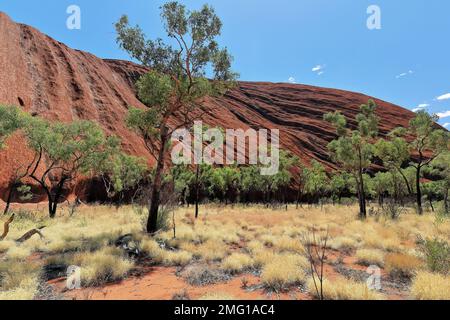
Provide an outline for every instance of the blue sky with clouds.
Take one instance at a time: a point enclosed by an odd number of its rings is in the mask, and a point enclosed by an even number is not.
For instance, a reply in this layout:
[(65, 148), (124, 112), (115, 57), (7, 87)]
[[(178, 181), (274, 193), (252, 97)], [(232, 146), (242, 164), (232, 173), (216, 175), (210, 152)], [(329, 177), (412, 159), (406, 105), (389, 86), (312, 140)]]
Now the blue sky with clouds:
[[(429, 112), (438, 113), (442, 116), (440, 122), (450, 128), (450, 0), (419, 0), (403, 1), (381, 0), (224, 0), (187, 0), (182, 2), (194, 10), (206, 2), (214, 6), (224, 23), (221, 43), (229, 48), (235, 57), (234, 69), (241, 74), (241, 80), (284, 82), (292, 82), (343, 89), (366, 93), (411, 109), (426, 108)], [(165, 1), (157, 0), (42, 0), (38, 1), (20, 0), (0, 0), (0, 9), (17, 21), (31, 25), (74, 48), (89, 51), (101, 57), (127, 59), (127, 55), (116, 46), (113, 24), (123, 14), (128, 14), (132, 23), (139, 23), (151, 37), (162, 36), (158, 7)], [(81, 7), (81, 30), (66, 29), (67, 7), (73, 4)], [(381, 10), (381, 30), (368, 30), (366, 23), (368, 18), (367, 9), (372, 4), (378, 5)]]

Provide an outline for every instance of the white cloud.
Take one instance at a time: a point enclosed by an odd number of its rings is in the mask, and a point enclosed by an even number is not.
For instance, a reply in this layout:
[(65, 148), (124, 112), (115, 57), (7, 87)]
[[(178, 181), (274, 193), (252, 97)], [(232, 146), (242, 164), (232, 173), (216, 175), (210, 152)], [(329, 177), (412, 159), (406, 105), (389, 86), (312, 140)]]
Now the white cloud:
[(410, 70), (407, 72), (405, 72), (398, 75), (395, 77), (398, 79), (402, 78), (408, 75), (410, 75), (414, 73), (414, 71)]
[(440, 101), (445, 100), (446, 100), (450, 99), (450, 93), (448, 93), (443, 95), (442, 95), (436, 98), (436, 99)]
[(414, 112), (417, 112), (425, 109), (431, 106), (429, 105), (431, 104), (424, 103), (423, 104), (419, 104), (418, 106), (411, 110)]
[(312, 68), (312, 72), (313, 72), (320, 76), (321, 75), (325, 73), (324, 69), (325, 69), (326, 66), (324, 65), (318, 65)]
[(450, 123), (445, 123), (444, 122), (443, 127), (448, 128), (450, 127)]
[(291, 77), (288, 78), (288, 82), (292, 84), (296, 84), (297, 83), (295, 78), (291, 76)]
[(437, 115), (440, 119), (450, 117), (450, 110), (446, 111), (440, 113), (437, 113)]

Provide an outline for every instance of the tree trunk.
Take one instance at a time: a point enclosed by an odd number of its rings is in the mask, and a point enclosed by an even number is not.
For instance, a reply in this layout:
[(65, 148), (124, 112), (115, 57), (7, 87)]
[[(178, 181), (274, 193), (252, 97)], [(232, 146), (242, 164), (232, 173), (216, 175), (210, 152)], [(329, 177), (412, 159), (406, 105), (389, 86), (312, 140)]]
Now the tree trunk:
[(3, 214), (6, 215), (8, 214), (11, 202), (13, 197), (14, 191), (16, 187), (16, 184), (12, 184), (10, 187), (8, 195), (6, 202), (6, 205)]
[(433, 213), (435, 211), (434, 208), (432, 201), (432, 199), (433, 198), (429, 197), (429, 203)]
[(195, 199), (195, 219), (197, 219), (199, 214), (199, 191), (200, 187), (199, 183), (200, 171), (200, 165), (197, 165), (196, 172), (196, 181), (195, 185), (196, 190)]
[(366, 199), (365, 194), (363, 176), (361, 168), (359, 171), (359, 177), (360, 181), (359, 186), (359, 198), (360, 214), (360, 218), (365, 219), (367, 215), (366, 208)]
[(147, 223), (147, 233), (152, 234), (158, 231), (158, 214), (160, 202), (160, 197), (162, 181), (162, 175), (164, 168), (164, 164), (165, 152), (167, 141), (167, 128), (163, 127), (161, 134), (161, 144), (157, 161), (157, 167), (156, 165), (154, 180), (152, 184), (152, 193), (150, 201), (149, 215)]
[(422, 201), (422, 196), (420, 184), (421, 166), (419, 165), (417, 166), (416, 175), (416, 183), (417, 199), (417, 210), (419, 215), (421, 215), (423, 214)]

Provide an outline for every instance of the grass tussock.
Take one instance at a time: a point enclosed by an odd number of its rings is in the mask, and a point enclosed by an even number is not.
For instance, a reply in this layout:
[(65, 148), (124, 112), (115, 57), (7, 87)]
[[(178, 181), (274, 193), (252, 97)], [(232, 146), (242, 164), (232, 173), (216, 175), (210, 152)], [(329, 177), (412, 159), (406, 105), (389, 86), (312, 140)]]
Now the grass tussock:
[(450, 276), (447, 276), (439, 274), (423, 271), (418, 272), (413, 281), (411, 289), (411, 294), (415, 299), (422, 300), (450, 300)]
[[(383, 300), (383, 295), (377, 292), (370, 290), (364, 282), (357, 282), (340, 277), (332, 280), (324, 279), (323, 284), (323, 292), (325, 300)], [(319, 298), (312, 278), (310, 278), (307, 283), (310, 294), (314, 296), (315, 298)]]
[(423, 261), (417, 257), (406, 254), (398, 253), (392, 253), (386, 255), (385, 260), (385, 269), (391, 276), (396, 277), (404, 277), (409, 278), (413, 276), (415, 272), (423, 267)]
[(253, 267), (254, 263), (253, 259), (248, 255), (240, 253), (234, 253), (227, 257), (223, 260), (221, 265), (224, 270), (231, 273), (238, 273), (250, 268)]
[(306, 258), (294, 255), (277, 255), (272, 261), (265, 264), (262, 270), (261, 279), (265, 286), (275, 291), (280, 291), (289, 287), (289, 286), (301, 283), (305, 281), (306, 277), (304, 270)]
[(383, 266), (384, 262), (384, 255), (385, 255), (383, 251), (378, 249), (360, 249), (356, 251), (355, 256), (357, 260), (358, 263), (362, 265), (368, 266), (372, 265)]
[(98, 286), (108, 282), (115, 281), (123, 279), (134, 266), (133, 262), (127, 259), (123, 255), (123, 253), (120, 249), (109, 247), (92, 253), (88, 252), (79, 253), (74, 256), (72, 262), (73, 264), (81, 267), (81, 277), (82, 285), (87, 286)]

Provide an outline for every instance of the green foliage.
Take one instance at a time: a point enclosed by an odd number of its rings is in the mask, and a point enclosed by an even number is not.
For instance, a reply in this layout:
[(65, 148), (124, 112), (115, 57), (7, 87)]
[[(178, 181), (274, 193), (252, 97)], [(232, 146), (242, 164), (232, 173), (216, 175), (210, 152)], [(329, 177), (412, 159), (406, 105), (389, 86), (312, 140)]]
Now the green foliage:
[(332, 159), (341, 166), (342, 169), (352, 174), (356, 183), (360, 205), (360, 216), (365, 218), (366, 214), (365, 191), (363, 176), (364, 170), (370, 166), (375, 150), (373, 143), (373, 139), (378, 135), (378, 117), (375, 115), (376, 105), (373, 100), (369, 100), (368, 103), (360, 106), (360, 113), (356, 116), (357, 126), (357, 130), (352, 130), (347, 127), (347, 121), (343, 115), (339, 112), (331, 113), (324, 115), (324, 120), (335, 126), (338, 138), (332, 141), (328, 146)]
[(110, 137), (101, 151), (94, 153), (94, 157), (91, 159), (95, 161), (91, 165), (91, 170), (93, 175), (99, 175), (102, 177), (108, 196), (113, 197), (119, 193), (136, 187), (144, 178), (147, 168), (146, 160), (144, 158), (140, 158), (128, 155), (123, 152), (120, 147), (120, 141), (115, 137)]
[(33, 195), (31, 191), (31, 187), (27, 185), (19, 185), (21, 186), (17, 187), (17, 191), (19, 192), (21, 201), (27, 201), (32, 199), (33, 197)]
[(310, 168), (304, 168), (303, 175), (305, 179), (305, 192), (313, 196), (317, 196), (321, 197), (325, 193), (329, 187), (330, 182), (326, 171), (323, 165), (316, 161), (317, 160), (312, 160)]
[(440, 240), (436, 238), (434, 239), (428, 239), (420, 241), (420, 247), (426, 259), (427, 264), (430, 271), (435, 272), (446, 274), (450, 273), (450, 245), (444, 240)]
[(19, 129), (23, 126), (23, 122), (24, 114), (19, 108), (11, 106), (6, 106), (0, 105), (0, 149), (4, 147), (5, 139), (9, 136), (14, 132)]
[[(155, 157), (157, 162), (152, 183), (152, 192), (147, 232), (152, 233), (157, 231), (157, 220), (166, 154), (170, 146), (169, 137), (179, 126), (189, 127), (198, 115), (197, 111), (204, 97), (222, 94), (234, 84), (237, 74), (230, 70), (232, 59), (226, 48), (221, 50), (216, 40), (220, 34), (222, 24), (212, 7), (205, 5), (198, 11), (190, 11), (182, 4), (173, 1), (165, 4), (161, 7), (161, 17), (168, 40), (166, 44), (160, 37), (155, 40), (148, 40), (139, 26), (130, 27), (127, 16), (122, 16), (116, 24), (117, 40), (118, 44), (134, 58), (152, 70), (137, 82), (138, 95), (141, 100), (149, 109), (142, 111), (131, 109), (126, 123), (143, 136), (146, 145), (150, 152), (155, 152), (156, 146), (159, 145), (159, 153)], [(175, 116), (183, 122), (175, 126), (169, 122)], [(207, 79), (208, 70), (212, 71), (211, 80)]]
[(51, 123), (39, 118), (29, 118), (25, 130), (25, 135), (31, 148), (37, 153), (39, 165), (42, 160), (47, 163), (48, 171), (43, 178), (43, 182), (52, 171), (56, 170), (68, 178), (72, 178), (75, 173), (79, 172), (87, 174), (93, 167), (96, 163), (96, 153), (102, 150), (107, 140), (101, 128), (93, 122), (85, 121), (77, 121), (70, 123), (53, 122)]

